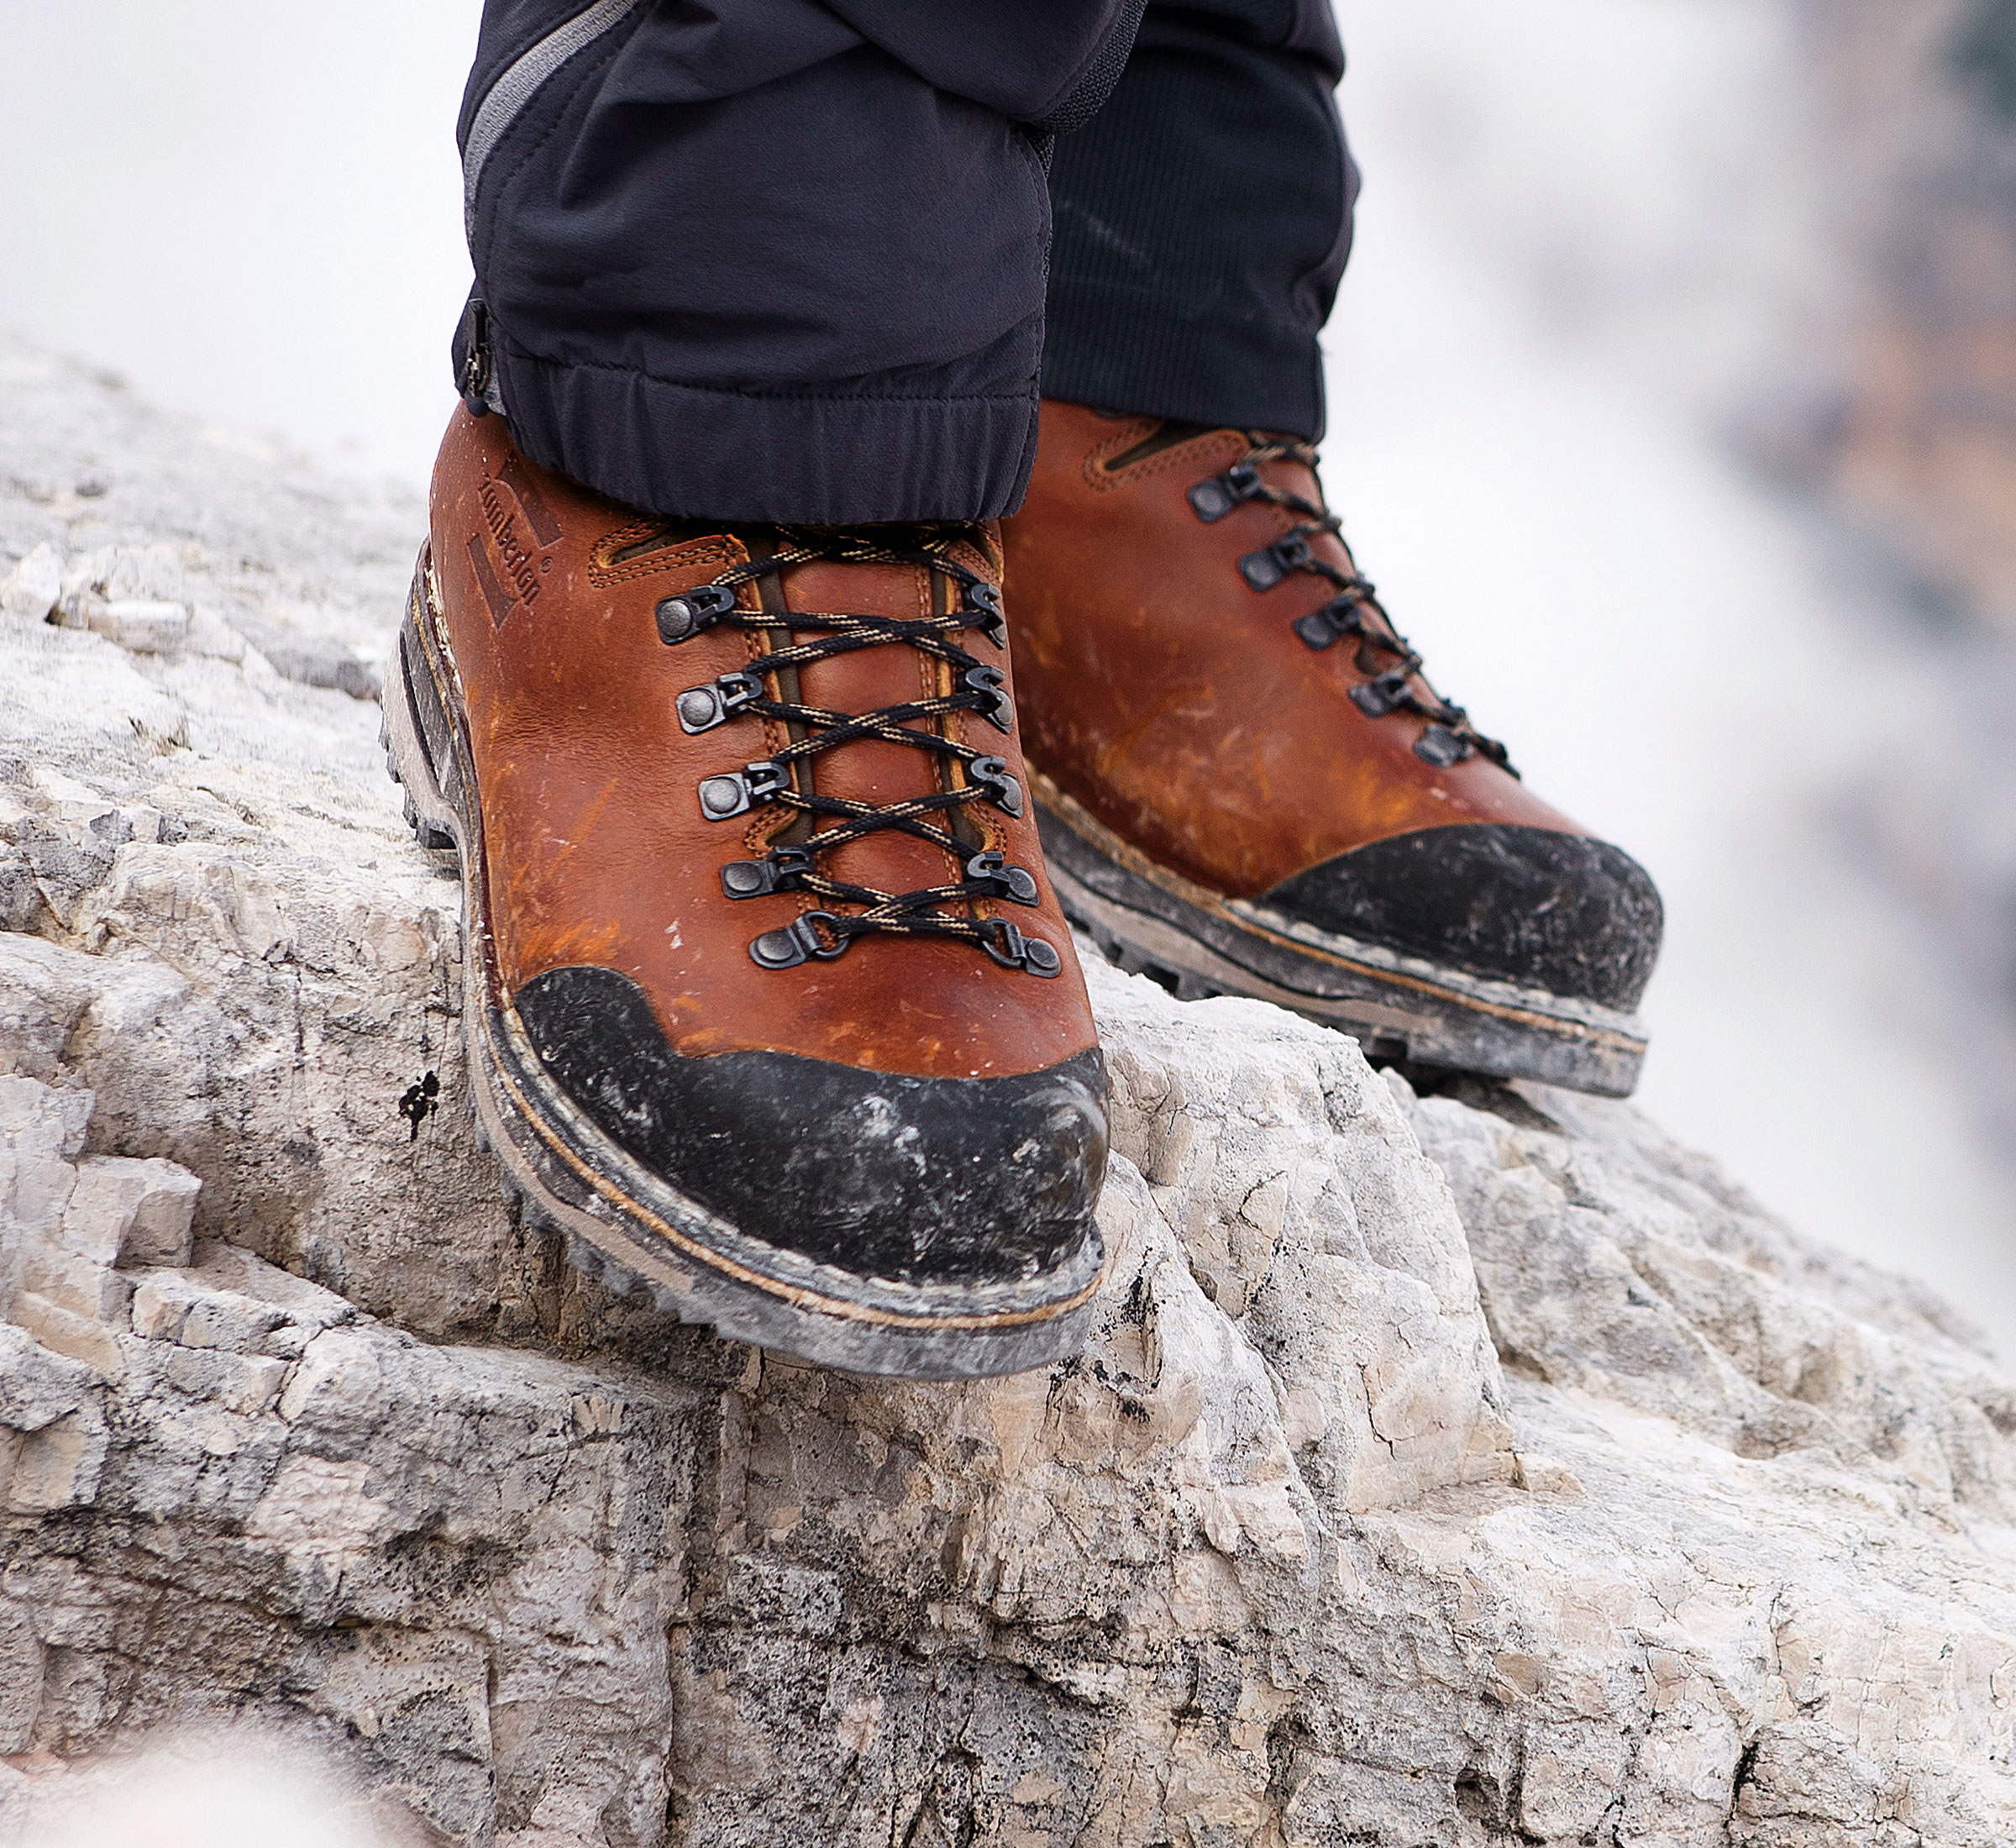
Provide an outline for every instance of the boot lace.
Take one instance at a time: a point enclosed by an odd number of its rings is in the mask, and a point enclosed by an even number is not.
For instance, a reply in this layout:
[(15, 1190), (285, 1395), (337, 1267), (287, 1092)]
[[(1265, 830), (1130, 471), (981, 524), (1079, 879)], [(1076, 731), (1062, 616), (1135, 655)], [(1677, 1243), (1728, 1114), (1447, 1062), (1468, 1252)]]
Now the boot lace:
[(1249, 450), (1227, 470), (1189, 489), (1187, 496), (1199, 519), (1212, 524), (1246, 501), (1255, 501), (1284, 509), (1298, 516), (1298, 522), (1271, 543), (1240, 559), (1238, 569), (1250, 588), (1264, 593), (1297, 573), (1307, 573), (1327, 580), (1336, 593), (1329, 601), (1294, 623), (1297, 634), (1310, 648), (1323, 651), (1347, 636), (1357, 638), (1359, 665), (1371, 678), (1349, 690), (1349, 698), (1372, 719), (1403, 711), (1427, 721), (1414, 747), (1416, 755), (1436, 768), (1446, 768), (1477, 753), (1517, 776), (1504, 745), (1478, 731), (1463, 708), (1436, 694), (1424, 678), (1424, 659), (1398, 631), (1368, 581), (1355, 568), (1342, 570), (1316, 554), (1312, 542), (1325, 534), (1341, 538), (1341, 521), (1321, 503), (1269, 485), (1258, 472), (1263, 463), (1290, 459), (1315, 470), (1318, 452), (1309, 444), (1253, 436)]
[[(953, 830), (963, 809), (985, 802), (1019, 817), (1026, 796), (1005, 759), (942, 735), (933, 723), (950, 712), (974, 711), (1005, 735), (1015, 720), (1003, 670), (962, 645), (966, 631), (978, 629), (997, 654), (1006, 648), (1006, 631), (999, 590), (953, 555), (960, 528), (860, 531), (780, 526), (770, 555), (731, 566), (706, 584), (662, 599), (654, 610), (661, 640), (674, 647), (718, 627), (763, 636), (770, 646), (748, 666), (680, 693), (675, 709), (685, 732), (701, 734), (743, 716), (781, 722), (792, 741), (768, 757), (701, 779), (696, 792), (704, 817), (723, 822), (766, 804), (805, 817), (811, 828), (797, 844), (773, 847), (764, 859), (730, 861), (720, 872), (726, 895), (738, 900), (783, 892), (807, 892), (823, 903), (750, 942), (751, 958), (768, 969), (840, 957), (858, 939), (875, 935), (942, 937), (974, 944), (1001, 965), (1051, 978), (1063, 968), (1058, 950), (1005, 919), (974, 916), (976, 903), (995, 899), (1031, 907), (1040, 901), (1034, 876), (995, 850), (978, 851)], [(866, 613), (747, 609), (736, 601), (739, 587), (801, 564), (817, 561), (921, 566), (953, 582), (958, 606), (943, 614), (910, 619)], [(850, 715), (784, 696), (786, 674), (861, 648), (904, 645), (950, 668), (953, 691)], [(937, 791), (880, 806), (818, 793), (814, 775), (798, 774), (827, 753), (866, 738), (917, 748), (948, 769)], [(909, 834), (955, 858), (964, 871), (960, 879), (898, 894), (836, 877), (824, 863), (837, 849), (887, 829)]]

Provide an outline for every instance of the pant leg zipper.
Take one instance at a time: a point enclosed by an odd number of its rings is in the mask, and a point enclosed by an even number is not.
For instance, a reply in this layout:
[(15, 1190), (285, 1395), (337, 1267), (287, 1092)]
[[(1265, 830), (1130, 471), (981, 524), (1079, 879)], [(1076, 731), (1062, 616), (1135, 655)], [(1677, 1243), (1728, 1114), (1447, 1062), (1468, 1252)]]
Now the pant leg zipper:
[(488, 310), (481, 300), (472, 296), (464, 312), (464, 356), (459, 386), (464, 404), (472, 416), (481, 417), (504, 408), (497, 385), (491, 349)]

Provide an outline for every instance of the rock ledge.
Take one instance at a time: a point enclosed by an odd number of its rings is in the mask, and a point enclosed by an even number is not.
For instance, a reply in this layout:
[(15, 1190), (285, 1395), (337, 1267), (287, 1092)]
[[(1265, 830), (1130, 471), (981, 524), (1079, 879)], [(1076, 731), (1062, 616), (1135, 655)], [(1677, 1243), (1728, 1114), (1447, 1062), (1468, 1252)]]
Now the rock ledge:
[[(1956, 1315), (1923, 1290), (1799, 1241), (1631, 1110), (1522, 1086), (1417, 1097), (1341, 1038), (1254, 1002), (1183, 1003), (1100, 965), (1090, 973), (1115, 1078), (1116, 1163), (1100, 1213), (1115, 1256), (1092, 1351), (1053, 1373), (969, 1386), (894, 1386), (790, 1364), (682, 1326), (569, 1270), (550, 1234), (513, 1219), (462, 1107), (455, 885), (410, 838), (377, 758), (374, 696), (420, 510), (180, 428), (74, 368), (0, 345), (0, 1841), (60, 1811), (151, 1730), (229, 1719), (333, 1767), (391, 1838), (561, 1848), (745, 1844), (1289, 1845), (2002, 1845), (2016, 1834), (2016, 1394)], [(442, 1107), (411, 1123), (398, 1102), (431, 1071)]]

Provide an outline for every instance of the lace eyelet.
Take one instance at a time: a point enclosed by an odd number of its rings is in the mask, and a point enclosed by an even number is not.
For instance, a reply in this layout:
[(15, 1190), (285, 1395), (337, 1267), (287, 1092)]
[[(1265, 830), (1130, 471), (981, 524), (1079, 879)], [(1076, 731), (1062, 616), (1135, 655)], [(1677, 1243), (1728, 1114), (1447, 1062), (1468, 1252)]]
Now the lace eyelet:
[(1346, 635), (1365, 633), (1359, 609), (1361, 593), (1354, 592), (1339, 596), (1296, 621), (1293, 626), (1299, 637), (1313, 650), (1326, 650)]
[(1360, 711), (1371, 718), (1380, 718), (1400, 708), (1410, 698), (1405, 671), (1393, 669), (1350, 690), (1349, 696)]
[(655, 606), (654, 617), (661, 641), (669, 647), (687, 641), (736, 606), (735, 591), (717, 585), (705, 585), (664, 598)]
[(1412, 746), (1415, 755), (1436, 769), (1448, 769), (1473, 753), (1473, 747), (1446, 726), (1438, 723), (1430, 723)]
[(1250, 587), (1257, 591), (1268, 591), (1284, 580), (1287, 576), (1311, 564), (1314, 557), (1306, 538), (1299, 533), (1291, 533), (1240, 559), (1238, 569)]
[(979, 625), (996, 648), (1005, 648), (1007, 638), (1005, 617), (1000, 588), (984, 580), (975, 580), (965, 585), (965, 609), (967, 613), (979, 615), (983, 620)]
[(697, 735), (727, 722), (762, 695), (762, 684), (756, 674), (737, 672), (720, 676), (710, 685), (687, 689), (677, 696), (675, 708), (683, 730), (690, 735)]
[[(749, 954), (759, 967), (777, 970), (799, 966), (809, 959), (833, 960), (845, 953), (855, 934), (841, 927), (843, 921), (832, 913), (822, 911), (804, 912), (788, 927), (761, 934), (749, 942)], [(819, 929), (822, 925), (832, 932), (832, 942), (822, 940)]]
[(998, 756), (980, 756), (968, 761), (967, 777), (972, 784), (986, 790), (989, 799), (1011, 816), (1019, 817), (1023, 811), (1024, 796), (1021, 782), (1008, 771), (1005, 759)]
[(1040, 902), (1040, 894), (1033, 875), (1022, 867), (1005, 862), (1005, 855), (998, 850), (987, 850), (975, 856), (966, 863), (965, 875), (970, 880), (993, 883), (998, 895), (1016, 904), (1033, 906)]
[(1256, 466), (1242, 462), (1189, 490), (1186, 496), (1200, 520), (1206, 523), (1215, 523), (1246, 501), (1261, 497), (1266, 488)]
[(726, 896), (737, 900), (761, 896), (793, 889), (800, 878), (814, 871), (814, 863), (811, 851), (801, 846), (773, 849), (764, 860), (732, 861), (721, 869), (721, 880)]
[(1062, 958), (1056, 948), (1042, 938), (1026, 937), (1013, 922), (996, 920), (995, 928), (982, 938), (982, 947), (990, 958), (1003, 967), (1020, 969), (1042, 978), (1053, 977), (1061, 972)]
[(1004, 669), (984, 664), (967, 670), (962, 677), (962, 685), (966, 690), (989, 695), (990, 704), (981, 710), (981, 715), (1000, 732), (1007, 733), (1013, 728), (1013, 704), (1006, 691)]
[(759, 760), (745, 765), (740, 771), (720, 774), (703, 779), (696, 788), (702, 817), (713, 822), (729, 820), (769, 800), (790, 786), (790, 773), (772, 760)]

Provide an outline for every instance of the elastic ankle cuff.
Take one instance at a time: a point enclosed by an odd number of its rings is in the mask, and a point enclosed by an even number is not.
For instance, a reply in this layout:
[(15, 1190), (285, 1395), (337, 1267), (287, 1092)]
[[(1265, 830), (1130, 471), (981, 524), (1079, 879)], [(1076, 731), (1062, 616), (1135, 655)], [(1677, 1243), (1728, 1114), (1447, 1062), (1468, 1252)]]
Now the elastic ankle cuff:
[(666, 517), (824, 525), (984, 520), (1011, 514), (1021, 504), (1035, 454), (1037, 391), (991, 396), (798, 395), (734, 391), (679, 383), (617, 365), (547, 360), (500, 337), (495, 358), (512, 438), (532, 459), (615, 499)]

